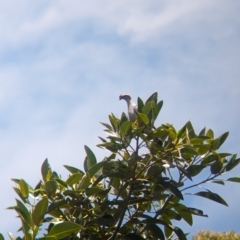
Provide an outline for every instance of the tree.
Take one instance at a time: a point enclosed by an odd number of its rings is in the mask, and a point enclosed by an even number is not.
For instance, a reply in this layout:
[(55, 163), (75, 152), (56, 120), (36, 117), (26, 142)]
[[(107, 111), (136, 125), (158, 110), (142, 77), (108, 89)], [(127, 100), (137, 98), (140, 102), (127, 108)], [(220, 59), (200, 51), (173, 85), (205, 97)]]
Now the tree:
[[(119, 120), (113, 113), (109, 117), (110, 123), (101, 123), (105, 127), (106, 139), (100, 137), (101, 142), (98, 146), (108, 151), (109, 156), (98, 162), (94, 154), (89, 147), (85, 146), (86, 156), (84, 163), (84, 171), (72, 166), (64, 165), (70, 174), (66, 181), (62, 179), (58, 173), (52, 170), (47, 159), (43, 162), (41, 169), (42, 179), (33, 189), (24, 179), (12, 179), (17, 186), (13, 188), (17, 194), (16, 205), (8, 208), (15, 210), (21, 220), (21, 230), (24, 236), (17, 239), (42, 239), (53, 240), (62, 239), (89, 239), (93, 240), (104, 239), (112, 240), (117, 239), (169, 239), (176, 238), (185, 240), (187, 234), (180, 228), (172, 225), (172, 220), (186, 221), (189, 225), (193, 225), (193, 215), (208, 217), (201, 209), (191, 208), (184, 204), (184, 195), (190, 193), (196, 196), (203, 197), (227, 206), (226, 202), (218, 194), (202, 188), (198, 191), (198, 186), (207, 182), (224, 185), (224, 181), (240, 182), (240, 178), (230, 178), (226, 180), (218, 179), (222, 174), (230, 171), (238, 165), (240, 161), (236, 154), (222, 153), (218, 150), (228, 136), (228, 131), (215, 139), (214, 131), (204, 129), (197, 135), (191, 123), (187, 122), (178, 132), (172, 124), (163, 124), (157, 127), (154, 125), (162, 107), (164, 101), (157, 101), (157, 93), (153, 93), (145, 103), (138, 97), (138, 118), (134, 123), (130, 122), (124, 113)], [(201, 175), (203, 180), (195, 182), (195, 176)], [(16, 239), (13, 235), (9, 234), (11, 240)]]
[(203, 231), (205, 232), (201, 232), (196, 235), (193, 239), (194, 240), (210, 240), (208, 239), (215, 240), (240, 240), (240, 234), (238, 234), (234, 232), (229, 232), (219, 233), (207, 231)]

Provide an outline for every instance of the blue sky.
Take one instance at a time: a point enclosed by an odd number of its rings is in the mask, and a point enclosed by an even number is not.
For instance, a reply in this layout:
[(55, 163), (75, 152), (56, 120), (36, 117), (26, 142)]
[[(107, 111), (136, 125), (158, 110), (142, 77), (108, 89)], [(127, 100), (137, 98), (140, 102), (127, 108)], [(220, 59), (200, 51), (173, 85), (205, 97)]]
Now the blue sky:
[[(13, 204), (16, 196), (13, 192), (11, 178), (23, 178), (34, 186), (41, 177), (39, 168), (47, 156), (52, 167), (64, 177), (68, 174), (62, 165), (66, 164), (81, 168), (85, 155), (83, 147), (86, 144), (94, 151), (99, 161), (108, 153), (96, 147), (99, 135), (104, 137), (103, 128), (98, 122), (107, 122), (111, 112), (118, 116), (126, 109), (126, 104), (118, 100), (118, 96), (123, 93), (130, 93), (135, 101), (139, 95), (144, 100), (156, 90), (165, 103), (157, 123), (173, 123), (178, 130), (190, 119), (198, 132), (204, 127), (213, 129), (217, 136), (229, 130), (231, 134), (221, 150), (233, 153), (239, 153), (240, 91), (240, 31), (240, 2), (219, 0), (205, 1), (147, 1), (141, 0), (123, 1), (62, 1), (34, 1), (25, 0), (21, 1), (1, 1), (0, 6), (0, 156), (2, 166), (0, 187), (2, 194), (0, 201), (0, 215), (4, 217), (0, 230), (5, 236), (7, 231), (15, 232), (20, 225), (15, 213), (4, 209)], [(209, 218), (195, 217), (193, 227), (185, 226), (185, 230), (193, 234), (201, 230), (229, 231), (234, 230), (240, 232), (240, 218), (239, 213), (240, 185), (228, 183), (226, 187), (212, 186), (214, 190), (224, 197), (229, 204), (229, 208), (194, 197), (186, 197), (191, 205), (203, 209)], [(239, 176), (239, 167), (233, 173), (225, 177)]]

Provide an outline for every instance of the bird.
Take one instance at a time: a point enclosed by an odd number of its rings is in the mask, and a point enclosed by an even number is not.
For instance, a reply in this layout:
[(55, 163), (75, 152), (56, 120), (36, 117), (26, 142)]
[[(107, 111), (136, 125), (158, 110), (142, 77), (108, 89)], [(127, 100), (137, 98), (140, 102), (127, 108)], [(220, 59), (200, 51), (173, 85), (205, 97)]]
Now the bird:
[(132, 100), (130, 95), (128, 94), (122, 94), (119, 96), (119, 100), (120, 100), (124, 99), (127, 103), (128, 107), (128, 116), (130, 121), (133, 122), (137, 119), (138, 115), (137, 114), (138, 107)]

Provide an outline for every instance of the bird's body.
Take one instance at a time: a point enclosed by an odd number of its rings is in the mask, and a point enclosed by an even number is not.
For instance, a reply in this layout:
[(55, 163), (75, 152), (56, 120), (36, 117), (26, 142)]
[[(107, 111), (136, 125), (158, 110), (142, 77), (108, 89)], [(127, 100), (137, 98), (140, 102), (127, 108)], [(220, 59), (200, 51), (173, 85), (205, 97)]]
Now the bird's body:
[(128, 113), (129, 119), (132, 123), (133, 122), (137, 119), (138, 116), (136, 111), (138, 110), (138, 106), (133, 102), (130, 95), (128, 94), (123, 94), (119, 96), (119, 100), (120, 100), (124, 99), (127, 103), (128, 107)]

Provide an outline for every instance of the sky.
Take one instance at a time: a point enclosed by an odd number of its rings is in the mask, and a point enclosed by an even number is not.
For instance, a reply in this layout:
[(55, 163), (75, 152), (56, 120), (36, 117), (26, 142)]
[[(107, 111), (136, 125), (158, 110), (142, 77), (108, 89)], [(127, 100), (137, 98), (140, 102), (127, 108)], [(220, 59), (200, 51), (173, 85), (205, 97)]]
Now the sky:
[[(127, 109), (126, 103), (118, 100), (121, 93), (130, 93), (135, 102), (138, 96), (145, 100), (154, 92), (158, 92), (159, 99), (165, 102), (157, 123), (171, 123), (179, 130), (189, 119), (198, 133), (204, 127), (213, 129), (216, 137), (229, 130), (231, 134), (222, 148), (222, 152), (239, 153), (240, 123), (240, 69), (239, 65), (240, 61), (240, 2), (219, 0), (205, 1), (200, 0), (190, 1), (128, 0), (116, 1), (94, 0), (82, 1), (77, 0), (39, 1), (21, 0), (23, 1), (1, 1), (0, 6), (0, 157), (1, 164), (0, 201), (0, 214), (5, 220), (1, 221), (0, 232), (7, 237), (7, 231), (14, 233), (21, 225), (15, 213), (5, 208), (15, 204), (16, 195), (13, 190), (14, 184), (10, 178), (23, 178), (34, 187), (41, 178), (41, 165), (47, 157), (51, 167), (65, 178), (68, 174), (63, 165), (70, 165), (83, 169), (83, 161), (85, 157), (84, 145), (89, 146), (94, 152), (99, 162), (110, 153), (96, 147), (99, 142), (98, 136), (105, 137), (101, 122), (108, 122), (108, 116), (111, 112), (118, 116)], [(195, 217), (193, 226), (181, 224), (183, 230), (193, 235), (202, 230), (227, 231), (240, 231), (240, 213), (240, 184), (229, 183), (224, 186), (212, 186), (213, 190), (221, 195), (228, 203), (229, 207), (192, 196), (186, 199), (192, 207), (203, 209), (208, 218)], [(240, 166), (226, 177), (239, 176)]]

